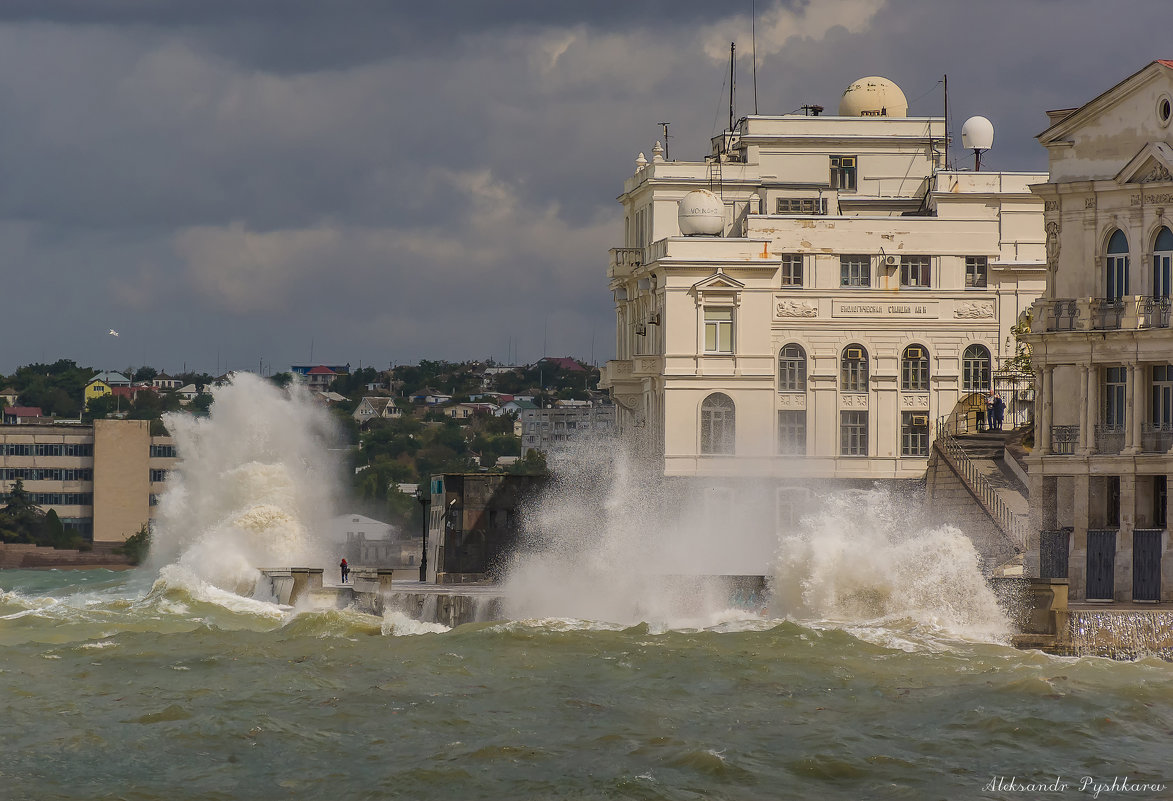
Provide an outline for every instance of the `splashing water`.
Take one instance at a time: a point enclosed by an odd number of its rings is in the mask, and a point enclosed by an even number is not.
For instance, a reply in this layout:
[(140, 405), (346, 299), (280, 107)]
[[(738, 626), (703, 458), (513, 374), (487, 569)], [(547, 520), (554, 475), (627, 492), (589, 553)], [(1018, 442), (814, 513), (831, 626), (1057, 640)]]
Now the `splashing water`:
[[(551, 456), (552, 484), (527, 512), (527, 533), (510, 566), (505, 584), (510, 618), (572, 618), (630, 625), (644, 621), (654, 628), (709, 628), (737, 622), (746, 626), (765, 615), (832, 624), (906, 628), (924, 627), (954, 636), (999, 641), (1009, 635), (1009, 624), (984, 580), (973, 544), (957, 528), (916, 526), (920, 503), (885, 490), (839, 491), (811, 497), (807, 514), (795, 527), (781, 529), (776, 516), (774, 484), (738, 479), (664, 479), (612, 446), (579, 443)], [(765, 577), (772, 597), (763, 599), (729, 577)]]
[(214, 404), (207, 419), (172, 413), (164, 418), (181, 458), (169, 476), (154, 526), (151, 562), (167, 584), (205, 582), (229, 592), (249, 594), (256, 582), (259, 568), (327, 564), (329, 560), (317, 538), (333, 512), (337, 476), (327, 448), (335, 439), (335, 429), (326, 411), (295, 386), (288, 393), (268, 381), (249, 374), (237, 374), (231, 383), (213, 389)]
[(918, 524), (919, 511), (903, 498), (881, 489), (831, 492), (816, 498), (813, 512), (802, 518), (797, 530), (782, 533), (772, 574), (772, 611), (798, 618), (844, 622), (908, 623), (940, 629), (952, 635), (982, 640), (1003, 640), (1010, 635), (1010, 624), (981, 573), (980, 559), (970, 540), (954, 526), (929, 527)]

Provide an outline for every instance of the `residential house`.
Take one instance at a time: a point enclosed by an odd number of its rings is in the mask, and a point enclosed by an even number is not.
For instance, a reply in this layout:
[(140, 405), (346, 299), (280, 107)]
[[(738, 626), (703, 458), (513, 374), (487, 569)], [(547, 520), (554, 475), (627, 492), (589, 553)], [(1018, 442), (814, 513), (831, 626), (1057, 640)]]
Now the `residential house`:
[(393, 399), (385, 396), (365, 396), (360, 401), (351, 415), (360, 426), (375, 419), (393, 419), (401, 417), (403, 412), (395, 403)]
[(17, 405), (19, 398), (19, 393), (13, 388), (9, 387), (0, 391), (0, 399), (3, 403), (2, 405), (12, 406)]
[(40, 421), (43, 413), (41, 407), (13, 406), (6, 406), (0, 412), (3, 424), (8, 425), (17, 425), (35, 423)]

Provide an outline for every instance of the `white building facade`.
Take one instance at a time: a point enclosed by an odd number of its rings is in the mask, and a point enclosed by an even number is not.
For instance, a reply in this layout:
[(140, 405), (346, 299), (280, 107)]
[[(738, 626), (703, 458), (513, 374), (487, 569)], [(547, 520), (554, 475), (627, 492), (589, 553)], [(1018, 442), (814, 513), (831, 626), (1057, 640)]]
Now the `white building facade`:
[(1031, 337), (1038, 395), (1036, 447), (1029, 461), (1034, 531), (1042, 531), (1038, 545), (1030, 550), (1031, 568), (1047, 578), (1069, 578), (1072, 600), (1173, 601), (1173, 558), (1169, 558), (1168, 488), (1173, 469), (1173, 332), (1170, 328), (1170, 290), (1173, 259), (1173, 61), (1156, 61), (1079, 108), (1048, 112), (1051, 125), (1038, 137), (1050, 155), (1050, 180), (1031, 187), (1045, 203), (1048, 267), (1046, 296), (1035, 304)]
[[(944, 118), (908, 116), (900, 88), (882, 78), (868, 78), (846, 91), (837, 116), (750, 116), (713, 141), (713, 154), (703, 162), (664, 161), (658, 143), (650, 163), (641, 155), (619, 198), (625, 210), (624, 247), (612, 249), (608, 275), (616, 306), (617, 358), (608, 363), (602, 382), (618, 405), (619, 432), (662, 461), (666, 476), (751, 475), (776, 478), (919, 479), (924, 475), (936, 420), (989, 393), (992, 373), (1016, 351), (1011, 329), (1044, 288), (1045, 255), (1041, 200), (1029, 191), (1045, 174), (944, 170)], [(687, 236), (707, 201), (695, 190), (711, 190), (717, 222), (705, 235)]]

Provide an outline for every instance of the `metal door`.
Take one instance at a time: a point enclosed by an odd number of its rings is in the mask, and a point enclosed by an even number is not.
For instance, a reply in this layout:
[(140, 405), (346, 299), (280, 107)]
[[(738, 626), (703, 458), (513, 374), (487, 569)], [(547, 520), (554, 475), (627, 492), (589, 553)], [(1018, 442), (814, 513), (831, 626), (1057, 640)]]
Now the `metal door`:
[(1114, 570), (1116, 539), (1116, 529), (1108, 530), (1089, 530), (1087, 537), (1087, 586), (1086, 595), (1087, 599), (1112, 600), (1114, 588)]
[(1161, 552), (1162, 529), (1146, 529), (1133, 531), (1133, 601), (1160, 601)]
[(1040, 549), (1040, 577), (1046, 579), (1068, 579), (1069, 541), (1069, 536), (1072, 530), (1070, 527), (1056, 530), (1045, 530), (1041, 532)]

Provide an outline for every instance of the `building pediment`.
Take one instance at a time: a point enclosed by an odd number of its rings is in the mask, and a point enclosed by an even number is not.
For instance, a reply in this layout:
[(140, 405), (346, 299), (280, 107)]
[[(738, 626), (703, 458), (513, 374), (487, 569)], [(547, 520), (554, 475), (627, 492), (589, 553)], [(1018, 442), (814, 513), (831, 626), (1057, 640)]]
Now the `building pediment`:
[(1074, 140), (1085, 126), (1093, 123), (1111, 110), (1120, 106), (1129, 97), (1154, 81), (1168, 81), (1173, 69), (1173, 61), (1156, 60), (1152, 62), (1090, 101), (1072, 111), (1063, 110), (1052, 117), (1052, 125), (1036, 136), (1043, 146)]
[(724, 274), (719, 267), (716, 273), (703, 279), (692, 286), (691, 291), (698, 293), (702, 292), (725, 291), (739, 291), (745, 288), (745, 284)]
[(1143, 147), (1115, 177), (1116, 182), (1122, 184), (1140, 184), (1173, 180), (1173, 147), (1163, 142), (1150, 142)]

